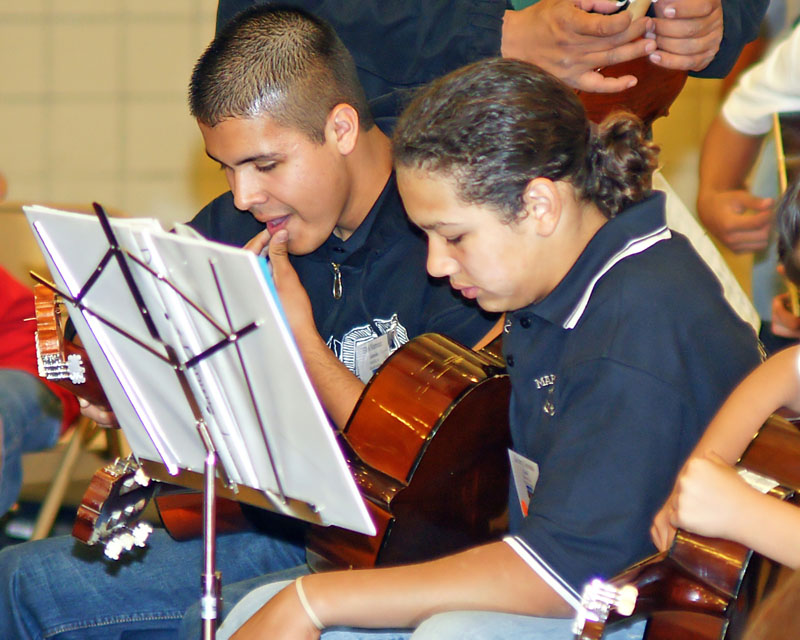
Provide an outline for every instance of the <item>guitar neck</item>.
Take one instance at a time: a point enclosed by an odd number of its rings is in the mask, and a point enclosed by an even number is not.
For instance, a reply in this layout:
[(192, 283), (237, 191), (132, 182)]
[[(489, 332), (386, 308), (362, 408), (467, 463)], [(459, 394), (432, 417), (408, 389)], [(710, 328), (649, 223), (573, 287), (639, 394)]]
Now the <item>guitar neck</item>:
[[(628, 618), (628, 613), (617, 604), (615, 593), (627, 586), (635, 587), (637, 593), (635, 605), (630, 618), (649, 618), (647, 640), (671, 640), (677, 637), (691, 637), (695, 639), (720, 638), (719, 629), (740, 625), (755, 602), (756, 586), (770, 568), (768, 563), (762, 567), (764, 559), (740, 544), (732, 541), (705, 537), (679, 529), (670, 549), (645, 559), (597, 586), (588, 585), (584, 592), (575, 631), (582, 640), (600, 640), (607, 626)], [(779, 500), (790, 500), (800, 488), (800, 472), (797, 462), (800, 457), (800, 431), (784, 418), (774, 415), (764, 423), (737, 466), (755, 477), (750, 480)], [(692, 626), (707, 625), (708, 635), (697, 631), (690, 636), (675, 635), (676, 615), (693, 618)], [(656, 619), (660, 630), (659, 635), (653, 632)]]
[[(785, 193), (789, 185), (800, 177), (800, 136), (800, 113), (773, 113), (773, 129), (777, 162), (779, 187), (780, 193)], [(786, 286), (791, 311), (793, 315), (800, 317), (800, 296), (796, 285), (784, 276), (784, 282)]]
[(644, 16), (647, 12), (651, 4), (651, 0), (630, 0), (624, 10), (630, 12), (633, 20)]

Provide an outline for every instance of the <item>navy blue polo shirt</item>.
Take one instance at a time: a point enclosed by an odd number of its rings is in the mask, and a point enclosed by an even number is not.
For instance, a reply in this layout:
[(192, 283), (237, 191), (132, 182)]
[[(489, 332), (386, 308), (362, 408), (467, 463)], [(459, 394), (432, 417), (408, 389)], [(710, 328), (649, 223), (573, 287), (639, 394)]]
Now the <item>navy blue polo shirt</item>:
[(509, 314), (503, 345), (512, 385), (511, 426), (515, 451), (539, 465), (539, 479), (532, 496), (528, 516), (524, 518), (516, 499), (511, 499), (509, 543), (552, 585), (577, 598), (584, 583), (594, 576), (608, 577), (655, 551), (648, 534), (652, 518), (670, 491), (678, 469), (729, 392), (761, 359), (753, 328), (741, 320), (725, 301), (719, 282), (683, 236), (667, 229), (664, 216), (664, 194), (658, 192), (607, 222), (593, 238), (568, 274), (544, 300)]
[[(468, 346), (474, 345), (496, 322), (498, 316), (484, 313), (473, 301), (469, 301), (453, 291), (446, 279), (432, 278), (426, 272), (427, 246), (424, 234), (411, 224), (406, 215), (393, 173), (362, 224), (344, 241), (332, 235), (321, 247), (307, 255), (289, 257), (310, 298), (316, 327), (328, 345), (351, 371), (356, 372), (355, 352), (361, 344), (384, 334), (388, 334), (389, 350), (393, 351), (413, 337), (428, 332), (442, 333)], [(240, 246), (265, 227), (251, 215), (236, 210), (230, 191), (209, 204), (189, 224), (208, 238)]]

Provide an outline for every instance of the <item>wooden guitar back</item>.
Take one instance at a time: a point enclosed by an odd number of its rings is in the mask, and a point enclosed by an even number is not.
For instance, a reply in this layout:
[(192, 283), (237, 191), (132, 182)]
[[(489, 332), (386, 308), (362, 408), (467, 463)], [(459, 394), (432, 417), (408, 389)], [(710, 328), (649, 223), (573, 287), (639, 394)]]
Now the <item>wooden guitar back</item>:
[(359, 567), (403, 563), (432, 558), (491, 539), (502, 531), (508, 493), (508, 407), (510, 387), (506, 374), (497, 369), (495, 357), (474, 352), (439, 334), (427, 334), (410, 341), (388, 359), (367, 386), (341, 438), (354, 475), (380, 532), (372, 538), (333, 527), (312, 526), (307, 546), (310, 565), (317, 570), (335, 567)]

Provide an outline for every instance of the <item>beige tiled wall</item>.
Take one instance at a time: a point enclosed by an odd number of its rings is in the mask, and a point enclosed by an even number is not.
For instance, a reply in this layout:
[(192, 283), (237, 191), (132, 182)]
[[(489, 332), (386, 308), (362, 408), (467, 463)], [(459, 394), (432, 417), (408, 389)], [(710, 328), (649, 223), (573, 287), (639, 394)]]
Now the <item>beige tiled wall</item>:
[(223, 176), (203, 154), (201, 139), (186, 106), (186, 88), (194, 62), (213, 35), (216, 0), (0, 0), (0, 169), (9, 181), (9, 199), (18, 201), (89, 202), (95, 200), (133, 215), (153, 215), (169, 223), (190, 218), (201, 205), (225, 188)]
[[(201, 205), (226, 188), (221, 174), (202, 152), (201, 139), (186, 108), (186, 86), (195, 60), (212, 37), (216, 0), (0, 0), (0, 170), (9, 178), (9, 199), (18, 201), (87, 202), (95, 200), (133, 215), (153, 215), (168, 222), (188, 219)], [(662, 143), (664, 173), (693, 209), (699, 142), (717, 107), (718, 82), (690, 79), (669, 117), (655, 124), (655, 138)]]
[[(696, 212), (696, 202), (700, 148), (707, 129), (719, 110), (722, 88), (722, 80), (689, 78), (683, 90), (672, 107), (668, 116), (655, 122), (653, 128), (654, 140), (661, 145), (660, 161), (664, 175), (692, 212)], [(725, 247), (718, 244), (721, 253), (746, 292), (750, 293), (751, 288), (750, 273), (752, 266), (752, 256), (748, 254), (735, 254)]]
[(694, 211), (697, 188), (697, 176), (700, 145), (708, 127), (717, 113), (720, 104), (721, 80), (689, 78), (681, 93), (671, 108), (668, 116), (655, 122), (653, 128), (654, 140), (661, 145), (660, 161), (663, 173), (682, 197), (689, 208)]

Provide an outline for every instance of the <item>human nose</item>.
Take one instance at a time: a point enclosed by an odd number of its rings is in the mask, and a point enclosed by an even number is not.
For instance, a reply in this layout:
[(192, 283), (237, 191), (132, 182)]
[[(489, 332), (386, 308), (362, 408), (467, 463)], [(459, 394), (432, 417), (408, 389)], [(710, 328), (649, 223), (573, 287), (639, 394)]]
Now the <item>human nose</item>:
[(250, 175), (249, 171), (234, 171), (230, 177), (230, 185), (234, 198), (234, 203), (237, 209), (244, 211), (248, 211), (255, 205), (262, 204), (268, 199), (268, 195), (259, 183), (255, 176)]
[(427, 270), (430, 275), (434, 277), (446, 277), (454, 274), (458, 269), (458, 263), (450, 256), (444, 242), (429, 236), (428, 247)]

